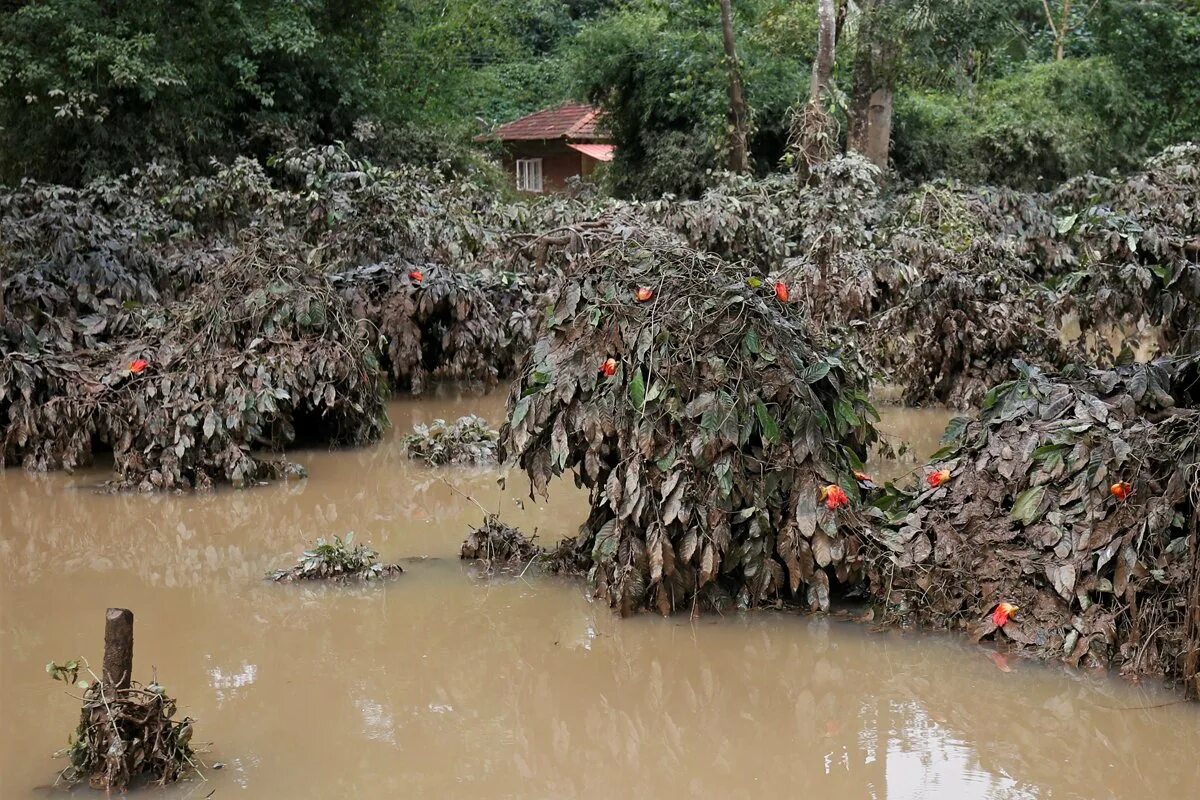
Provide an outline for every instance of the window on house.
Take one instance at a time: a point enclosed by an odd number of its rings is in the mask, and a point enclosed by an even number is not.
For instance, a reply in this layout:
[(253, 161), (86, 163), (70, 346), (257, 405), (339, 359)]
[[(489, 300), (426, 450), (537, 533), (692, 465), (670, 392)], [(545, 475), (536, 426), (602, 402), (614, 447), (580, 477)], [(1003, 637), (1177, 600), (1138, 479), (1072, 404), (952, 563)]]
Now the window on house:
[(516, 168), (517, 190), (539, 193), (543, 191), (543, 174), (541, 157), (532, 159), (516, 159)]

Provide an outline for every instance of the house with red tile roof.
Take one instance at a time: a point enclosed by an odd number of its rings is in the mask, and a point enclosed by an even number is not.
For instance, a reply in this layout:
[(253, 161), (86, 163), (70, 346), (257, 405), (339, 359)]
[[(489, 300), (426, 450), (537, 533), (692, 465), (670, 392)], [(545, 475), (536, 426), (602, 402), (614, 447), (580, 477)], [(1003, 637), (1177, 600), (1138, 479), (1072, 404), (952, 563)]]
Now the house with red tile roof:
[(502, 164), (519, 191), (533, 193), (564, 191), (570, 177), (591, 175), (597, 164), (612, 161), (615, 148), (603, 130), (601, 111), (587, 104), (565, 103), (556, 107), (542, 110), (500, 126), (492, 132), (475, 137), (477, 141), (499, 141), (503, 148)]

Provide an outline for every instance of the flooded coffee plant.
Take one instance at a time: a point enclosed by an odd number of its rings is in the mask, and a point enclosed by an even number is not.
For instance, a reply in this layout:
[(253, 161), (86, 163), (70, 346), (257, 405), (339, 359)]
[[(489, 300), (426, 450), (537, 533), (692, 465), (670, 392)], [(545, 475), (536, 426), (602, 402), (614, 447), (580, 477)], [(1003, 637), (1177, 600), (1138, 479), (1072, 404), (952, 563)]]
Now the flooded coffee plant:
[[(821, 2), (811, 93), (770, 132), (781, 152), (752, 166), (731, 3), (719, 3), (730, 101), (730, 172), (708, 167), (701, 185), (640, 196), (628, 160), (661, 152), (631, 133), (651, 112), (613, 108), (620, 91), (592, 91), (605, 107), (565, 104), (475, 138), (482, 146), (550, 148), (503, 161), (520, 197), (478, 153), (438, 156), (363, 117), (345, 138), (326, 136), (342, 111), (302, 129), (259, 119), (238, 154), (197, 162), (167, 156), (48, 182), (29, 177), (0, 187), (0, 800), (100, 791), (161, 798), (753, 796), (1031, 800), (1200, 797), (1200, 274), (1200, 144), (1163, 142), (1099, 176), (1060, 153), (1011, 186), (897, 178), (867, 119), (839, 107), (831, 45), (844, 26), (855, 42), (855, 82), (897, 71), (869, 72), (879, 13), (936, 23), (928, 4)], [(157, 40), (148, 35), (111, 51), (141, 101), (187, 80), (133, 58)], [(257, 104), (285, 106), (328, 75), (274, 83), (229, 50)], [(87, 112), (97, 95), (53, 88), (57, 117), (98, 124), (132, 97)], [(1092, 10), (1045, 5), (1059, 63)], [(293, 4), (265, 29), (303, 51), (309, 4)], [(850, 100), (874, 111), (892, 92), (862, 84)], [(13, 49), (0, 26), (0, 89), (9, 89)], [(108, 38), (71, 26), (65, 51)], [(561, 157), (606, 169), (563, 177)], [(569, 117), (558, 153), (541, 134)]]

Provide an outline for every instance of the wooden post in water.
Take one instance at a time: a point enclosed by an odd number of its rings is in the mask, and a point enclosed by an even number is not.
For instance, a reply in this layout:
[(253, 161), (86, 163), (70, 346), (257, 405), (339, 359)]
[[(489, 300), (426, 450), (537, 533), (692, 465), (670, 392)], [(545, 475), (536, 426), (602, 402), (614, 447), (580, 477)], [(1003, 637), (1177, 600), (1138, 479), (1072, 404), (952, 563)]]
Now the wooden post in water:
[(102, 677), (105, 684), (115, 690), (129, 689), (133, 662), (133, 624), (134, 618), (131, 610), (119, 608), (109, 608), (106, 613), (105, 642), (102, 671)]

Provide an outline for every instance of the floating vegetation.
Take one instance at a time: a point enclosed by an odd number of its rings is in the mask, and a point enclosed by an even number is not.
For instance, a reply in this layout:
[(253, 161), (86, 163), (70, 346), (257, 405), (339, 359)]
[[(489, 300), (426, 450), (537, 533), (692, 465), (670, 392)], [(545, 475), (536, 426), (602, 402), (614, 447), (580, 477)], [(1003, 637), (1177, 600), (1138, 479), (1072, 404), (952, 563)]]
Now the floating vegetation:
[[(544, 495), (550, 479), (571, 469), (590, 492), (591, 514), (571, 546), (579, 562), (588, 564), (597, 594), (625, 614), (648, 606), (663, 613), (702, 606), (754, 605), (794, 596), (814, 608), (828, 609), (831, 585), (855, 581), (854, 528), (860, 493), (852, 472), (876, 437), (863, 369), (851, 351), (821, 340), (782, 292), (741, 268), (693, 249), (661, 229), (595, 228), (575, 232), (582, 240), (525, 366), (509, 395), (509, 420), (501, 433), (502, 456), (515, 459), (529, 476), (533, 494)], [(853, 503), (837, 510), (820, 503), (822, 486), (838, 484)]]
[(469, 534), (461, 546), (460, 557), (465, 560), (479, 561), (486, 572), (490, 572), (497, 566), (528, 566), (530, 562), (544, 555), (544, 549), (535, 543), (536, 535), (528, 536), (518, 529), (502, 522), (496, 514), (487, 514), (482, 525), (478, 527), (472, 527)]
[[(1039, 657), (1058, 657), (1072, 664), (1117, 665), (1130, 674), (1155, 673), (1182, 680), (1192, 694), (1200, 694), (1200, 413), (1180, 406), (1188, 378), (1170, 360), (1053, 377), (1018, 362), (1018, 378), (989, 391), (977, 416), (956, 419), (947, 430), (947, 445), (936, 455), (925, 479), (910, 496), (890, 491), (872, 510), (880, 522), (865, 542), (872, 586), (891, 614), (970, 631), (975, 638), (996, 635)], [(1005, 602), (1018, 608), (1015, 614), (997, 612)]]
[(414, 431), (404, 437), (403, 445), (410, 458), (418, 459), (434, 466), (450, 463), (482, 465), (496, 463), (498, 433), (489, 427), (484, 419), (475, 415), (460, 417), (455, 423), (448, 423), (438, 418), (428, 425), (419, 424), (414, 427)]
[(399, 565), (380, 563), (378, 552), (370, 547), (362, 544), (353, 544), (354, 533), (350, 532), (343, 539), (335, 535), (329, 540), (320, 537), (313, 547), (304, 551), (294, 566), (269, 572), (266, 577), (272, 581), (289, 582), (300, 580), (328, 580), (338, 582), (361, 581), (366, 582), (398, 576), (404, 571)]
[(175, 781), (190, 767), (195, 767), (194, 752), (190, 744), (193, 733), (193, 719), (175, 720), (176, 703), (156, 681), (146, 686), (133, 681), (126, 687), (118, 688), (103, 682), (88, 670), (93, 680), (78, 679), (79, 668), (87, 669), (86, 660), (76, 659), (62, 665), (49, 663), (46, 670), (53, 678), (83, 689), (81, 719), (68, 747), (58, 755), (68, 757), (71, 763), (61, 774), (61, 779), (69, 783), (87, 780), (93, 789), (124, 790), (136, 779), (145, 777), (161, 785)]

